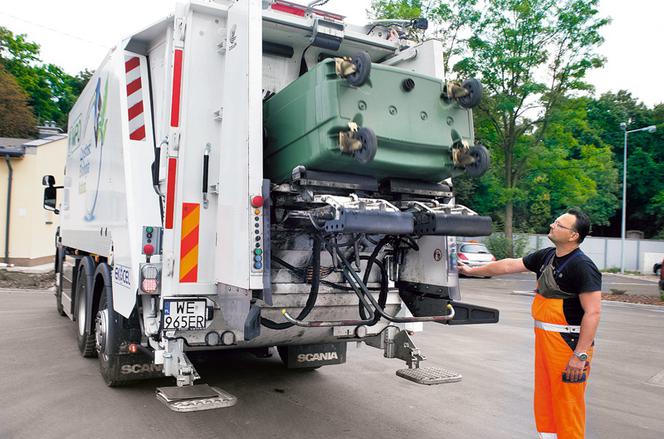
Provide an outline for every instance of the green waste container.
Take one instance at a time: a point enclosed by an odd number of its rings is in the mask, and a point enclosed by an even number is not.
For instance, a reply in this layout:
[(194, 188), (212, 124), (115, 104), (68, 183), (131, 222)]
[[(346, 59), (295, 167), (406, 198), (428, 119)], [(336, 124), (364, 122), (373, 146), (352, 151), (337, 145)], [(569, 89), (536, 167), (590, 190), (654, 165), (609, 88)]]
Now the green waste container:
[[(333, 58), (321, 62), (264, 103), (264, 121), (266, 133), (264, 148), (264, 174), (276, 184), (288, 180), (294, 167), (302, 165), (311, 170), (370, 176), (380, 179), (395, 178), (435, 182), (463, 173), (463, 169), (454, 167), (451, 150), (454, 143), (463, 140), (473, 145), (472, 111), (461, 107), (455, 102), (441, 98), (443, 83), (440, 79), (393, 67), (373, 64), (367, 81), (357, 88), (337, 75)], [(349, 132), (349, 122), (354, 122), (359, 127), (370, 128), (375, 134), (377, 145), (374, 157), (368, 161), (365, 153), (364, 164), (351, 154), (342, 152), (340, 148), (339, 131)]]

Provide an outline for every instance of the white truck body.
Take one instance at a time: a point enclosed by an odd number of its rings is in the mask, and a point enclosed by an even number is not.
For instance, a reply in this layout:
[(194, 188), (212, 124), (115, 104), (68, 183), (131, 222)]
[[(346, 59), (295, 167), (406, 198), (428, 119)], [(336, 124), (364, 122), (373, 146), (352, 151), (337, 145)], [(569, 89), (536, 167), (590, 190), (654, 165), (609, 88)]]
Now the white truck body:
[[(256, 328), (256, 316), (283, 323), (282, 308), (295, 315), (305, 304), (311, 287), (287, 270), (270, 267), (271, 251), (296, 266), (310, 263), (311, 239), (305, 234), (295, 234), (286, 247), (272, 248), (279, 237), (271, 236), (270, 205), (271, 186), (263, 177), (263, 98), (279, 91), (299, 77), (301, 60), (312, 66), (321, 50), (309, 50), (317, 17), (341, 24), (344, 18), (280, 1), (191, 1), (167, 18), (130, 37), (111, 50), (86, 87), (70, 114), (69, 144), (60, 210), (59, 255), (65, 275), (59, 283), (61, 307), (92, 337), (96, 331), (98, 353), (103, 354), (106, 325), (98, 311), (98, 278), (92, 280), (87, 318), (78, 313), (76, 272), (81, 273), (81, 257), (91, 258), (91, 267), (106, 264), (111, 272), (112, 310), (126, 320), (136, 319), (141, 334), (134, 344), (120, 343), (120, 355), (138, 348), (148, 353), (159, 371), (177, 378), (179, 385), (190, 384), (198, 377), (184, 354), (189, 349), (221, 349), (317, 344), (364, 340), (384, 348), (394, 337), (381, 340), (386, 326), (421, 330), (421, 321), (380, 321), (372, 326), (355, 324), (359, 299), (354, 293), (321, 284), (318, 299), (307, 320), (338, 322), (334, 325), (311, 327), (296, 325), (286, 329)], [(442, 51), (438, 42), (430, 41), (408, 49), (362, 27), (344, 25), (343, 40), (335, 54), (347, 57), (364, 50), (374, 59), (442, 79)], [(421, 277), (431, 284), (447, 285), (458, 297), (453, 236), (417, 237), (432, 256), (416, 256), (390, 271), (402, 273), (403, 279)], [(166, 327), (168, 300), (192, 300), (191, 309), (199, 318), (205, 307), (204, 326), (183, 330)], [(391, 279), (384, 311), (392, 315), (411, 317)], [(141, 268), (147, 263), (159, 268), (158, 294), (146, 294), (141, 287)], [(354, 196), (315, 195), (317, 202), (346, 206), (365, 205)], [(265, 41), (293, 48), (290, 58), (264, 51)], [(470, 217), (473, 213), (448, 201), (445, 212)], [(322, 265), (337, 267), (333, 257), (322, 251)], [(208, 157), (206, 194), (203, 190), (204, 157)], [(377, 200), (376, 209), (393, 209), (389, 203)], [(373, 273), (368, 284), (379, 285)], [(151, 256), (146, 244), (157, 247)]]

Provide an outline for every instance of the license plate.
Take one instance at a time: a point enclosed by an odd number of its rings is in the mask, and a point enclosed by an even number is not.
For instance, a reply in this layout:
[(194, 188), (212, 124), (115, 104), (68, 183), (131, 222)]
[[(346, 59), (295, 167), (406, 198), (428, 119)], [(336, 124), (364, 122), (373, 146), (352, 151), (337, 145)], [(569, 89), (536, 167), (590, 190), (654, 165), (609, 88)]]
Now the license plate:
[(205, 329), (206, 325), (207, 305), (205, 300), (164, 300), (164, 309), (163, 330), (198, 330)]

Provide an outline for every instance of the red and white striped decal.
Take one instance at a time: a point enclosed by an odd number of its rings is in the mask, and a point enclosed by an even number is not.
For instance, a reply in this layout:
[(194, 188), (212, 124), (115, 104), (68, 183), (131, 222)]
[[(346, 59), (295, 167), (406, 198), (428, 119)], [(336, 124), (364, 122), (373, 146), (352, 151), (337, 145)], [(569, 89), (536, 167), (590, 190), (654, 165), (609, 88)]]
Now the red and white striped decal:
[(126, 87), (127, 95), (128, 117), (130, 139), (140, 141), (146, 139), (146, 133), (144, 115), (144, 109), (141, 74), (140, 63), (139, 57), (131, 55), (125, 55), (125, 61)]

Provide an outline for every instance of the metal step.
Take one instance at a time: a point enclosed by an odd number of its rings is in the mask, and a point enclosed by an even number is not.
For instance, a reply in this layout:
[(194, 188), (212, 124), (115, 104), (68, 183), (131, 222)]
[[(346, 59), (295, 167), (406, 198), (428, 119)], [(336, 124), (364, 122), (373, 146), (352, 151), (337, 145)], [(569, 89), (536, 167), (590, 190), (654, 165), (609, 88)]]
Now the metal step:
[(156, 389), (156, 396), (158, 400), (168, 406), (171, 410), (179, 412), (189, 412), (231, 407), (237, 403), (236, 397), (216, 387), (213, 387), (206, 384), (184, 386), (160, 387)]
[(458, 373), (440, 368), (428, 367), (423, 368), (410, 368), (400, 369), (396, 371), (396, 375), (419, 384), (432, 385), (458, 382), (462, 380), (462, 376)]

